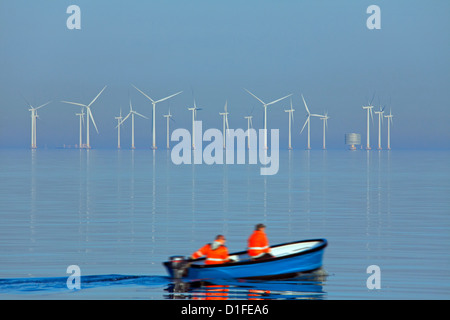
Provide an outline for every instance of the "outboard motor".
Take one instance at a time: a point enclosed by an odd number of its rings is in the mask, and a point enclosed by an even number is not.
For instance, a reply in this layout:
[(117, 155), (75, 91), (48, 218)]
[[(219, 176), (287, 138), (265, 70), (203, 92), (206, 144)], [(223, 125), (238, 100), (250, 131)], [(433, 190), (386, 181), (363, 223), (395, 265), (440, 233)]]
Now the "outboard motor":
[(187, 276), (188, 272), (189, 262), (190, 261), (186, 260), (184, 256), (171, 256), (169, 259), (171, 270), (172, 268), (174, 283), (174, 292), (187, 292), (189, 288), (189, 284), (182, 281), (182, 278)]
[(186, 276), (187, 276), (188, 271), (189, 263), (185, 258), (184, 256), (171, 256), (169, 259), (171, 268), (173, 272), (173, 278), (176, 279), (180, 279)]

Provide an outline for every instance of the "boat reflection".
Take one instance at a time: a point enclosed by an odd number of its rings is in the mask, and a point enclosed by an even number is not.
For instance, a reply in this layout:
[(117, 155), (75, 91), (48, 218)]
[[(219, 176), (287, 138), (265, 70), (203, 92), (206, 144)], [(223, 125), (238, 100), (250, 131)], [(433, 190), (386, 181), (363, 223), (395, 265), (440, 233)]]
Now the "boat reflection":
[(164, 298), (169, 299), (204, 300), (279, 300), (302, 299), (315, 299), (320, 300), (325, 298), (326, 294), (324, 290), (327, 274), (325, 270), (320, 269), (313, 272), (299, 275), (294, 278), (279, 280), (270, 280), (228, 279), (203, 282), (184, 282), (179, 280), (170, 284), (166, 291), (170, 292)]

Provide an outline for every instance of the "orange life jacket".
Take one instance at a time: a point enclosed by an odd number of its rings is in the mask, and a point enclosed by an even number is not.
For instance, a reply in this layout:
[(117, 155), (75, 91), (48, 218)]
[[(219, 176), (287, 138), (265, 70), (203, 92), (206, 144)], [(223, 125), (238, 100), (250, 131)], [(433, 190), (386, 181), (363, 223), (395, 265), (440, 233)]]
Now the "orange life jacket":
[(265, 253), (269, 253), (270, 251), (269, 243), (266, 235), (263, 231), (257, 230), (255, 230), (248, 240), (248, 253), (252, 258), (256, 258), (264, 254)]
[(209, 265), (210, 264), (219, 264), (224, 263), (229, 261), (229, 259), (228, 250), (226, 246), (222, 245), (215, 249), (213, 249), (211, 244), (207, 244), (201, 248), (192, 255), (192, 258), (196, 259), (201, 257), (206, 256), (205, 264)]

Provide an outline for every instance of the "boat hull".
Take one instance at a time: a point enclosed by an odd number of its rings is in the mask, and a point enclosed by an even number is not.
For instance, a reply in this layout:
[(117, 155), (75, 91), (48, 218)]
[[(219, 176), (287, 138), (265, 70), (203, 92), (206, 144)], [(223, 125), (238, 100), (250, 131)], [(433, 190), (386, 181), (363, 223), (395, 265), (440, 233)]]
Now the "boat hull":
[[(192, 281), (206, 281), (209, 279), (228, 279), (232, 278), (241, 279), (267, 279), (284, 278), (297, 275), (297, 274), (311, 272), (322, 267), (322, 263), (324, 250), (328, 242), (324, 239), (316, 239), (314, 240), (307, 240), (284, 244), (279, 245), (272, 247), (272, 251), (279, 251), (288, 246), (299, 245), (304, 245), (310, 243), (315, 243), (311, 247), (300, 252), (275, 257), (264, 260), (251, 260), (249, 259), (233, 263), (229, 263), (217, 265), (208, 265), (200, 264), (200, 258), (197, 262), (190, 265), (182, 279)], [(165, 262), (164, 264), (170, 276), (174, 276), (170, 262)], [(245, 255), (245, 252), (239, 252), (231, 255), (241, 256)]]

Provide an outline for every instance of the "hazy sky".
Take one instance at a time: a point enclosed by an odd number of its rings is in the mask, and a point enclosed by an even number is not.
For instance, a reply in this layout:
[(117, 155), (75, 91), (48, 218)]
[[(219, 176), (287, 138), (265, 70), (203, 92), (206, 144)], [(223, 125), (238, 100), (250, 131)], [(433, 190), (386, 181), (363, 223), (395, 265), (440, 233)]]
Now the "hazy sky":
[[(156, 100), (183, 89), (183, 94), (158, 105), (156, 114), (157, 146), (165, 147), (165, 120), (162, 115), (170, 108), (175, 120), (171, 128), (191, 128), (191, 115), (186, 106), (192, 106), (194, 97), (203, 110), (198, 112), (198, 120), (203, 120), (203, 128), (222, 128), (222, 120), (219, 114), (228, 100), (230, 128), (246, 128), (247, 122), (243, 117), (252, 111), (255, 129), (263, 126), (263, 106), (242, 89), (247, 88), (265, 101), (271, 101), (291, 93), (294, 107), (293, 147), (302, 150), (306, 144), (306, 132), (299, 134), (307, 115), (301, 99), (304, 95), (312, 113), (328, 112), (330, 116), (327, 137), (328, 148), (344, 148), (344, 133), (357, 131), (365, 142), (366, 114), (362, 108), (375, 93), (374, 105), (383, 105), (395, 115), (390, 140), (393, 148), (450, 148), (450, 18), (450, 2), (446, 0), (422, 1), (365, 1), (361, 0), (299, 1), (230, 0), (224, 1), (119, 1), (45, 0), (33, 1), (1, 0), (0, 5), (0, 147), (30, 147), (30, 114), (24, 99), (36, 106), (53, 99), (51, 104), (40, 110), (37, 131), (38, 147), (55, 147), (78, 142), (78, 118), (74, 115), (81, 109), (59, 102), (65, 100), (88, 104), (104, 86), (109, 86), (94, 104), (92, 110), (100, 133), (91, 130), (91, 146), (99, 148), (114, 148), (117, 143), (116, 119), (120, 109), (127, 114), (129, 97), (137, 111), (151, 118), (151, 103), (130, 85), (134, 84)], [(280, 129), (280, 146), (287, 147), (288, 99), (268, 108), (268, 127)], [(151, 147), (151, 121), (139, 118), (135, 122), (136, 148)], [(381, 30), (369, 30), (366, 25), (369, 15), (365, 10), (374, 3), (381, 8)], [(81, 8), (81, 30), (69, 30), (66, 25), (69, 15), (66, 10), (73, 3)], [(311, 143), (312, 149), (321, 149), (322, 121), (312, 118)], [(122, 145), (125, 149), (131, 145), (131, 121), (122, 128)], [(371, 139), (372, 148), (376, 146), (378, 124), (374, 117)], [(385, 120), (382, 133), (385, 147), (387, 127)]]

